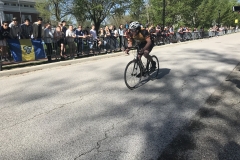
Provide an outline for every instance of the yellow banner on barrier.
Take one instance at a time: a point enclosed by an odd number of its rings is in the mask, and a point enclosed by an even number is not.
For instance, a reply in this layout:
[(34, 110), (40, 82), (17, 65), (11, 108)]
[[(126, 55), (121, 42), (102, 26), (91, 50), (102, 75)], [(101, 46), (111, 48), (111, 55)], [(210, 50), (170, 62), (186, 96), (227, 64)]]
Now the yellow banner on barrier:
[(238, 23), (238, 19), (235, 19), (235, 23)]
[(34, 46), (33, 48), (32, 43), (30, 39), (23, 39), (21, 40), (20, 41), (21, 48), (22, 54), (22, 61), (28, 61), (35, 60)]

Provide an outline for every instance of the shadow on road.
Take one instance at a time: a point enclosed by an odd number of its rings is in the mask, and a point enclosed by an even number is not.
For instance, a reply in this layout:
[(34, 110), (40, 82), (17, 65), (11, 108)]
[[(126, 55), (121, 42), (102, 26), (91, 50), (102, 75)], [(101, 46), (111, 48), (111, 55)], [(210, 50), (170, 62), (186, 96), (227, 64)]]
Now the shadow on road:
[(236, 84), (237, 88), (240, 88), (240, 82), (237, 77), (239, 76), (238, 69), (235, 69), (229, 76), (228, 80), (224, 81), (220, 85), (205, 102), (204, 107), (200, 108), (197, 113), (192, 119), (192, 120), (183, 127), (179, 133), (163, 151), (159, 156), (158, 160), (169, 160), (167, 159), (176, 160), (189, 160), (194, 159), (199, 160), (204, 159), (219, 160), (217, 159), (235, 160), (239, 159), (240, 155), (240, 146), (239, 139), (240, 121), (239, 123), (240, 116), (240, 112), (239, 107), (240, 103), (238, 99), (238, 95), (240, 94), (240, 91), (237, 89), (230, 83)]
[[(169, 74), (171, 69), (165, 68), (161, 68), (163, 69), (159, 69), (158, 76), (157, 74), (156, 79), (152, 79), (155, 80), (157, 79), (157, 80), (161, 79), (168, 74)], [(150, 77), (149, 76), (145, 76), (147, 77), (141, 81), (135, 88), (136, 89), (144, 85), (150, 81), (151, 81)]]
[(235, 86), (240, 89), (240, 80), (236, 79), (231, 79), (233, 80), (227, 80), (229, 81), (237, 85)]

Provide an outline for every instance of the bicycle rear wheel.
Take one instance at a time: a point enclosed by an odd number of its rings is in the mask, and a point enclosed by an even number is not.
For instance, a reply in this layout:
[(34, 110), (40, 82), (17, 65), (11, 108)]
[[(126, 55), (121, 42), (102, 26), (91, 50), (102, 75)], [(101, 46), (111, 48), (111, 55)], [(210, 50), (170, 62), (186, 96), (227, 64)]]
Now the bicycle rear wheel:
[(159, 71), (159, 63), (158, 58), (154, 55), (151, 56), (153, 61), (156, 62), (156, 67), (153, 66), (151, 62), (148, 61), (147, 66), (147, 70), (149, 78), (152, 80), (156, 78), (157, 78)]
[(132, 89), (136, 88), (139, 83), (140, 83), (142, 75), (142, 71), (139, 64), (136, 60), (132, 60), (134, 61), (130, 61), (127, 65), (125, 69), (124, 76), (124, 80), (127, 87), (132, 90)]

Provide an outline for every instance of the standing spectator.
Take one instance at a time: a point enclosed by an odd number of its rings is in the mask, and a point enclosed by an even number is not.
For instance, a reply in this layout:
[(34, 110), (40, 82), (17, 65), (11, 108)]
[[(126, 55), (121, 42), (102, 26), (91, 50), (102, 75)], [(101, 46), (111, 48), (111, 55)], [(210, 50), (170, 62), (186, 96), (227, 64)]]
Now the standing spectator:
[(119, 35), (118, 30), (117, 30), (115, 25), (113, 26), (114, 32), (114, 38), (115, 44), (114, 48), (115, 46), (115, 51), (119, 48), (119, 44), (118, 41)]
[[(99, 47), (99, 42), (100, 42), (97, 37), (97, 33), (96, 32), (95, 27), (96, 26), (92, 25), (92, 29), (90, 31), (90, 36), (92, 40), (91, 43), (90, 47), (91, 51), (94, 47), (94, 46)], [(94, 51), (93, 52), (94, 54)]]
[(51, 31), (51, 27), (50, 23), (46, 23), (44, 31), (44, 41), (47, 48), (47, 54), (48, 62), (51, 62), (52, 61), (51, 58), (53, 48), (52, 47), (52, 40), (53, 36)]
[(170, 40), (171, 42), (169, 43), (174, 43), (172, 42), (176, 41), (176, 36), (175, 35), (173, 26), (171, 25), (169, 28), (170, 36)]
[(110, 45), (111, 35), (110, 30), (108, 26), (105, 26), (105, 35), (106, 45), (106, 49), (107, 51), (110, 47)]
[(9, 25), (9, 29), (10, 28), (15, 25), (16, 25), (16, 21), (18, 21), (16, 17), (14, 17), (13, 16), (12, 21)]
[(44, 31), (42, 27), (42, 18), (40, 17), (38, 17), (37, 22), (36, 21), (33, 25), (33, 32), (32, 37), (35, 39), (39, 39), (43, 38), (44, 34)]
[(80, 24), (77, 29), (75, 31), (76, 36), (77, 38), (76, 37), (77, 49), (77, 55), (79, 56), (81, 53), (83, 56), (83, 38), (85, 38), (84, 31), (83, 33), (82, 27)]
[(8, 58), (7, 43), (7, 39), (11, 38), (9, 37), (10, 33), (10, 27), (9, 29), (7, 21), (3, 21), (2, 24), (1, 28), (0, 29), (0, 49), (2, 61), (9, 61)]
[(110, 52), (117, 50), (116, 49), (116, 40), (115, 33), (115, 29), (113, 25), (112, 26), (111, 24), (109, 28), (111, 36), (110, 37)]
[(66, 53), (66, 46), (68, 43), (67, 44), (66, 33), (67, 29), (66, 25), (66, 21), (63, 20), (61, 24), (62, 26), (61, 25), (62, 28), (61, 29), (63, 33), (64, 37), (63, 36), (64, 42), (64, 52), (66, 55), (65, 51)]
[(66, 35), (66, 31), (65, 30), (65, 34), (63, 30), (66, 28), (64, 27), (63, 29), (63, 25), (61, 21), (59, 24), (60, 29), (62, 33), (63, 45), (64, 43), (63, 50), (63, 55), (66, 51), (66, 37), (65, 39)]
[(21, 32), (22, 30), (21, 35), (21, 39), (30, 39), (33, 32), (33, 29), (31, 24), (30, 26), (30, 21), (27, 17), (27, 20), (26, 18), (24, 24), (21, 25)]
[(12, 21), (9, 25), (10, 29), (10, 38), (13, 39), (19, 39), (21, 34), (21, 28), (19, 24), (18, 25), (18, 21), (16, 17), (13, 17)]
[(69, 27), (67, 31), (66, 32), (66, 38), (69, 49), (69, 54), (71, 59), (74, 59), (74, 55), (76, 51), (76, 48), (74, 40), (76, 37), (76, 35), (73, 30), (73, 25), (69, 25)]
[(118, 30), (117, 30), (115, 25), (112, 26), (113, 38), (113, 43), (114, 51), (117, 51), (117, 49), (119, 45), (118, 46), (118, 41), (119, 35)]
[(106, 47), (105, 34), (106, 34), (104, 29), (102, 28), (100, 28), (99, 34), (99, 38), (100, 40), (102, 45), (100, 45), (100, 49), (101, 47), (102, 46), (103, 46), (103, 50), (106, 51)]
[[(66, 35), (67, 28), (66, 25), (66, 21), (62, 21), (61, 26), (62, 24), (62, 31), (64, 34), (65, 35)], [(64, 36), (64, 37), (65, 37), (66, 36)]]
[(181, 26), (178, 30), (178, 32), (180, 36), (180, 41), (183, 41), (183, 27)]
[(125, 27), (127, 30), (129, 27), (129, 26), (128, 22), (126, 22)]
[(119, 27), (118, 31), (119, 35), (119, 47), (121, 51), (125, 49), (123, 49), (124, 47), (124, 29), (122, 23)]
[(60, 47), (60, 52), (61, 60), (65, 60), (65, 58), (63, 56), (64, 42), (64, 38), (63, 38), (64, 36), (62, 30), (61, 32), (61, 27), (59, 26), (57, 26), (54, 32), (54, 35), (53, 35), (55, 43), (55, 49), (57, 52), (57, 48)]
[(200, 33), (202, 40), (204, 37), (204, 29), (203, 25), (200, 29)]
[(170, 26), (169, 31), (172, 35), (174, 34), (174, 30), (173, 26)]

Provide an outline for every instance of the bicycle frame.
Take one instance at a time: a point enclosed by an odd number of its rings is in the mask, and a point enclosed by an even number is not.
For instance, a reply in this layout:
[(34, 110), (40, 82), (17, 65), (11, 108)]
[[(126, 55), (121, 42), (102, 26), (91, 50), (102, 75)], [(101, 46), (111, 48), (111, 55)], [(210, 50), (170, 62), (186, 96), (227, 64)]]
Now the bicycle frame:
[[(134, 58), (135, 59), (138, 64), (139, 62), (140, 68), (142, 71), (143, 72), (144, 72), (148, 69), (146, 69), (149, 62), (148, 63), (148, 59), (147, 61), (146, 68), (145, 65), (143, 63), (141, 58), (140, 57), (140, 56), (143, 57), (141, 56), (143, 55), (139, 55), (139, 45), (136, 45), (136, 46), (132, 48), (136, 49), (137, 54), (136, 55)], [(135, 66), (134, 67), (135, 69)]]

